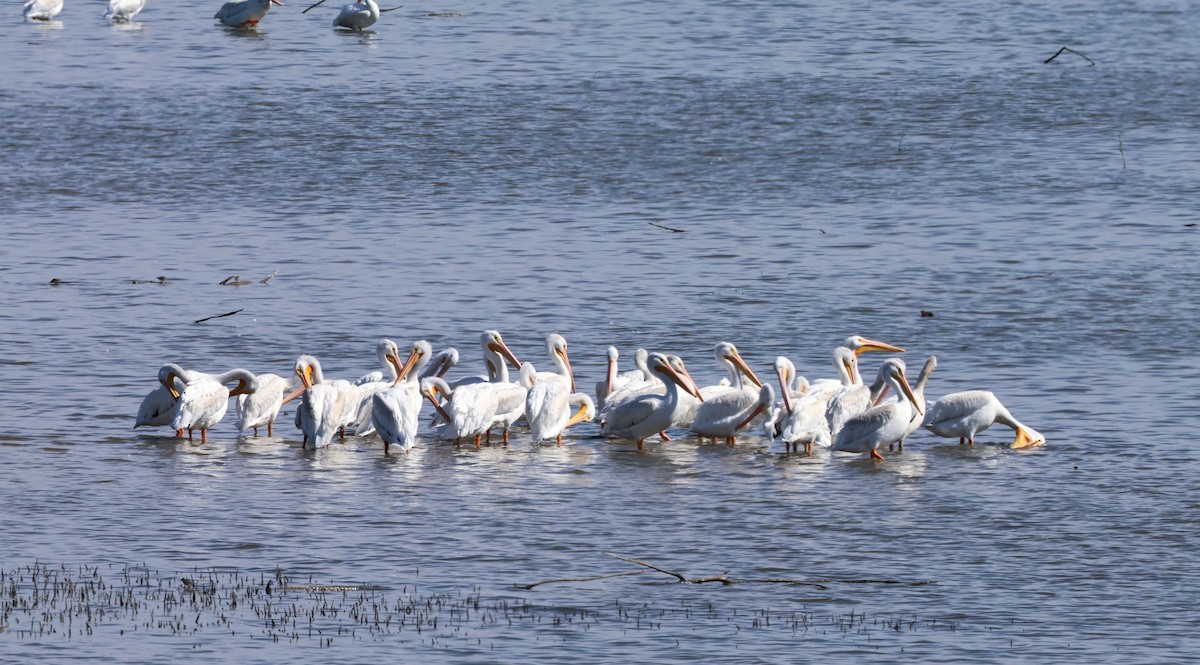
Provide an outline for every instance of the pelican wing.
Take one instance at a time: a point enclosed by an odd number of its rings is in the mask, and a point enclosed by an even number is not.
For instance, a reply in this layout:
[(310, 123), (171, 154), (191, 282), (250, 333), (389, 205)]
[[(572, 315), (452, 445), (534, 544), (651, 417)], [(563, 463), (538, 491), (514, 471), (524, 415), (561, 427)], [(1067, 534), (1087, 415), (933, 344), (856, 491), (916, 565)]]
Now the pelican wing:
[(176, 416), (178, 401), (164, 386), (160, 386), (146, 395), (139, 408), (134, 427), (169, 425)]
[(833, 446), (834, 450), (859, 453), (866, 452), (897, 440), (902, 436), (911, 410), (907, 405), (889, 404), (871, 408), (847, 421), (837, 436)]
[(203, 377), (189, 383), (180, 396), (178, 410), (170, 426), (176, 430), (184, 428), (208, 429), (220, 422), (228, 408), (229, 389), (211, 378)]
[(976, 432), (986, 429), (995, 419), (996, 406), (1000, 403), (992, 392), (979, 390), (974, 390), (948, 394), (929, 405), (922, 425), (936, 434), (949, 437), (962, 436), (971, 436)]

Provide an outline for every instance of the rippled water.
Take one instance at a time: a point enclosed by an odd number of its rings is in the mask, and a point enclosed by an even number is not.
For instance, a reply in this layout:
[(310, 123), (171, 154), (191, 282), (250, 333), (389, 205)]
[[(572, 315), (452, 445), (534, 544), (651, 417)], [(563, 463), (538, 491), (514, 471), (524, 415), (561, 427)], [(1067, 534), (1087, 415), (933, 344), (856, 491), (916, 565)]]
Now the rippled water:
[[(925, 660), (1179, 660), (1195, 654), (1197, 461), (1190, 444), (1198, 396), (1197, 160), (1200, 152), (1198, 45), (1180, 3), (987, 4), (955, 10), (936, 3), (499, 3), (411, 5), (385, 15), (371, 35), (338, 34), (327, 28), (334, 9), (275, 8), (255, 34), (210, 25), (216, 3), (151, 3), (132, 30), (104, 25), (101, 3), (69, 2), (57, 25), (22, 24), (12, 8), (0, 92), (0, 423), (0, 569), (40, 562), (145, 566), (169, 572), (224, 567), (381, 586), (534, 604), (544, 619), (425, 633), (264, 643), (252, 625), (185, 638), (161, 632), (30, 639), (0, 624), (0, 653), (16, 658), (353, 662), (403, 655), (419, 660), (777, 660), (786, 657), (857, 662), (872, 655)], [(712, 344), (732, 340), (760, 374), (782, 352), (810, 377), (831, 375), (830, 349), (854, 332), (906, 346), (909, 366), (939, 355), (928, 394), (990, 388), (1050, 443), (1024, 453), (989, 444), (966, 449), (922, 433), (880, 465), (849, 457), (793, 457), (753, 436), (730, 448), (682, 439), (638, 451), (581, 426), (562, 448), (531, 446), (519, 433), (509, 447), (456, 449), (434, 440), (387, 459), (371, 439), (304, 451), (289, 426), (273, 439), (236, 436), (226, 421), (203, 446), (129, 428), (162, 361), (214, 371), (236, 366), (285, 374), (298, 353), (318, 354), (330, 375), (350, 378), (371, 369), (378, 337), (458, 346), (465, 371), (478, 372), (477, 334), (499, 328), (518, 354), (545, 363), (541, 340), (552, 330), (567, 336), (581, 386), (600, 380), (606, 344), (679, 352), (699, 380), (717, 379)], [(929, 585), (832, 584), (828, 590), (765, 584), (679, 585), (659, 574), (513, 590), (512, 584), (636, 569), (603, 553), (636, 557), (691, 576), (888, 579)], [(551, 620), (572, 607), (596, 613), (588, 628)], [(267, 285), (217, 286), (228, 274), (257, 279), (279, 272)], [(812, 624), (755, 620), (807, 612)], [(1065, 44), (1096, 62), (1068, 53), (1042, 64)], [(982, 436), (987, 444), (1010, 440), (1002, 429)]]

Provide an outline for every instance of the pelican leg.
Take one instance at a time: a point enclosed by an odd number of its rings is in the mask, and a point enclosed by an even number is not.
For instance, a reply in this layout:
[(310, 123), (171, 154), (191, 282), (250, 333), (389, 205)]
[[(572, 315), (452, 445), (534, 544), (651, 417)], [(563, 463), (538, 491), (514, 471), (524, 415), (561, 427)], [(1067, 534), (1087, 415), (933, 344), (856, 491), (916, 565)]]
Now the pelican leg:
[(557, 437), (557, 446), (561, 447), (562, 443), (562, 436), (560, 433)]
[(256, 426), (254, 427), (253, 428), (254, 432), (254, 436), (258, 437), (258, 427)]
[(193, 440), (193, 431), (191, 427), (187, 428), (189, 441)]
[(894, 441), (893, 443), (889, 443), (889, 447), (888, 448), (889, 452), (892, 452), (893, 450), (894, 444), (895, 446)]
[(968, 445), (973, 446), (975, 445), (974, 439), (972, 435), (968, 440)]
[(507, 428), (503, 430), (503, 443), (507, 446), (509, 442), (509, 431)]
[(870, 451), (870, 459), (878, 461), (883, 461), (884, 459), (875, 448)]
[(736, 437), (727, 437), (726, 439), (726, 443), (730, 445), (736, 445)]
[(659, 433), (660, 438), (664, 441), (671, 441), (672, 439), (667, 434), (665, 430)]
[[(897, 448), (899, 452), (903, 452), (904, 448), (904, 440), (902, 439), (897, 442)], [(889, 452), (891, 449), (889, 445), (889, 447)]]
[(959, 437), (960, 439), (959, 444), (960, 446), (965, 444), (965, 438), (963, 437)]
[(807, 455), (812, 455), (812, 442), (810, 441), (805, 443), (805, 450)]
[(476, 435), (474, 438), (475, 447), (478, 449), (481, 447), (481, 438), (483, 438), (479, 435)]
[(201, 428), (201, 442), (204, 443), (206, 442), (206, 431), (208, 431), (204, 428)]
[(176, 437), (178, 438), (182, 438), (183, 436), (183, 428), (178, 428), (180, 429), (175, 430)]
[(384, 454), (387, 455), (389, 454), (389, 443), (385, 438), (384, 443)]
[(643, 450), (643, 445), (644, 439), (639, 439), (638, 441), (637, 439), (637, 444), (638, 450)]
[[(273, 436), (273, 421), (269, 421), (267, 425), (268, 438)], [(256, 436), (257, 434), (257, 428), (256, 430)]]
[[(490, 428), (486, 431), (486, 436), (484, 442), (490, 445), (491, 441), (490, 440)], [(476, 439), (477, 447), (478, 445), (478, 436)]]

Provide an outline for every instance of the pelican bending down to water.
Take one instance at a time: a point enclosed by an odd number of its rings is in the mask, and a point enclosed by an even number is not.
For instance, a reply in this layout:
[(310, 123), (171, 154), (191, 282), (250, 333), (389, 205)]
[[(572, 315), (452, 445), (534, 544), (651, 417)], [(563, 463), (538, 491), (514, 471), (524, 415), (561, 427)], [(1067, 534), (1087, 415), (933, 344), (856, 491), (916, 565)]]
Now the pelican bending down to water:
[(344, 428), (355, 413), (357, 390), (348, 380), (325, 381), (319, 360), (310, 355), (300, 355), (295, 364), (295, 371), (305, 387), (297, 413), (297, 420), (304, 436), (302, 448), (311, 440), (317, 448), (329, 445), (333, 436)]
[[(178, 433), (183, 429), (188, 429), (190, 440), (194, 429), (200, 429), (202, 437), (202, 443), (206, 441), (207, 430), (212, 428), (222, 420), (228, 408), (229, 397), (245, 394), (254, 378), (252, 373), (244, 369), (234, 369), (215, 377), (209, 375), (194, 373), (184, 389), (178, 396), (178, 409), (170, 426)], [(231, 391), (225, 384), (235, 379), (239, 384)]]
[(355, 31), (362, 31), (376, 23), (380, 15), (380, 9), (375, 0), (360, 0), (353, 3), (342, 6), (338, 15), (334, 18), (332, 23), (333, 27), (340, 27)]
[(644, 438), (665, 430), (672, 425), (675, 414), (680, 405), (680, 389), (692, 393), (695, 389), (694, 383), (676, 371), (665, 354), (653, 352), (648, 357), (648, 365), (652, 373), (662, 381), (665, 387), (665, 393), (641, 395), (620, 405), (610, 413), (602, 431), (605, 435), (635, 440), (639, 450), (643, 449)]
[(432, 354), (430, 344), (422, 340), (415, 343), (407, 360), (401, 366), (397, 358), (396, 379), (390, 387), (374, 393), (371, 397), (372, 403), (371, 416), (374, 430), (378, 432), (384, 443), (384, 453), (388, 454), (390, 445), (395, 444), (406, 452), (415, 445), (421, 400), (418, 381), (408, 377), (415, 372), (420, 373)]
[[(564, 382), (552, 380), (538, 381), (533, 364), (525, 363), (521, 371), (522, 379), (530, 383), (526, 399), (525, 415), (529, 425), (533, 441), (538, 442), (554, 438), (561, 447), (563, 430), (584, 421), (591, 421), (595, 415), (595, 407), (592, 399), (582, 392), (571, 393)], [(578, 411), (572, 415), (572, 406), (579, 406)]]
[(238, 396), (235, 402), (235, 413), (238, 431), (244, 431), (252, 428), (257, 437), (259, 427), (266, 426), (268, 436), (273, 436), (273, 424), (284, 401), (284, 393), (288, 391), (290, 381), (281, 376), (270, 373), (255, 374), (246, 392)]
[(883, 460), (877, 449), (882, 445), (892, 444), (904, 436), (914, 410), (919, 414), (923, 412), (923, 407), (917, 403), (905, 374), (905, 365), (902, 360), (892, 358), (885, 361), (881, 368), (883, 379), (890, 387), (895, 389), (899, 398), (897, 402), (872, 407), (848, 420), (834, 441), (833, 450), (858, 453), (869, 452), (872, 459)]
[[(454, 438), (456, 445), (463, 438), (473, 438), (476, 446), (479, 447), (483, 435), (490, 430), (498, 407), (496, 392), (486, 383), (470, 383), (453, 388), (439, 377), (428, 377), (420, 381), (420, 392), (430, 401), (446, 423), (443, 429), (442, 438)], [(445, 398), (444, 402), (439, 402), (438, 395)]]
[[(146, 395), (139, 408), (134, 427), (166, 426), (171, 424), (177, 412), (179, 394), (185, 389), (187, 380), (192, 373), (182, 369), (178, 364), (168, 363), (159, 368), (158, 379), (160, 385)], [(176, 431), (176, 436), (182, 436), (182, 431)]]
[(63, 0), (28, 0), (23, 7), (23, 15), (28, 20), (49, 20), (61, 13), (63, 6)]
[(108, 7), (104, 17), (115, 23), (130, 23), (136, 15), (141, 12), (146, 3), (146, 0), (110, 0)]
[(284, 3), (279, 0), (234, 0), (223, 5), (213, 17), (220, 20), (224, 25), (237, 28), (256, 26), (268, 13), (272, 4), (284, 6)]
[(1014, 418), (993, 393), (981, 390), (974, 390), (945, 395), (930, 405), (922, 426), (940, 436), (960, 439), (960, 445), (966, 442), (973, 446), (975, 434), (986, 429), (996, 422), (1006, 425), (1015, 430), (1016, 436), (1010, 447), (1021, 448), (1045, 443), (1045, 437), (1035, 430), (1024, 425)]

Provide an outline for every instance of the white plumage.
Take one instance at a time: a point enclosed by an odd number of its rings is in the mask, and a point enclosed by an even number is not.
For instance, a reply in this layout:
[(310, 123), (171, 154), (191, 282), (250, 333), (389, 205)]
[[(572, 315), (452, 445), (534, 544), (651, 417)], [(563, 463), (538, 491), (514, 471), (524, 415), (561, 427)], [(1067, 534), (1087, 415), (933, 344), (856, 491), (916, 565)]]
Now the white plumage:
[(338, 14), (333, 20), (332, 27), (340, 27), (357, 31), (361, 31), (376, 23), (380, 15), (380, 9), (375, 0), (361, 0), (350, 4), (343, 5)]
[(270, 10), (272, 4), (284, 6), (280, 0), (234, 0), (223, 5), (213, 17), (226, 25), (232, 27), (241, 28), (255, 26), (263, 19)]
[(945, 395), (930, 405), (923, 424), (926, 429), (940, 436), (960, 439), (960, 445), (964, 440), (973, 446), (975, 435), (997, 422), (1013, 428), (1017, 434), (1010, 447), (1021, 448), (1045, 443), (1045, 436), (1017, 421), (992, 392), (980, 390), (974, 390)]
[(115, 23), (127, 23), (132, 21), (134, 17), (144, 9), (147, 0), (110, 0), (108, 7), (104, 17)]
[(49, 20), (61, 13), (63, 6), (63, 0), (28, 0), (23, 7), (23, 15), (28, 20)]

